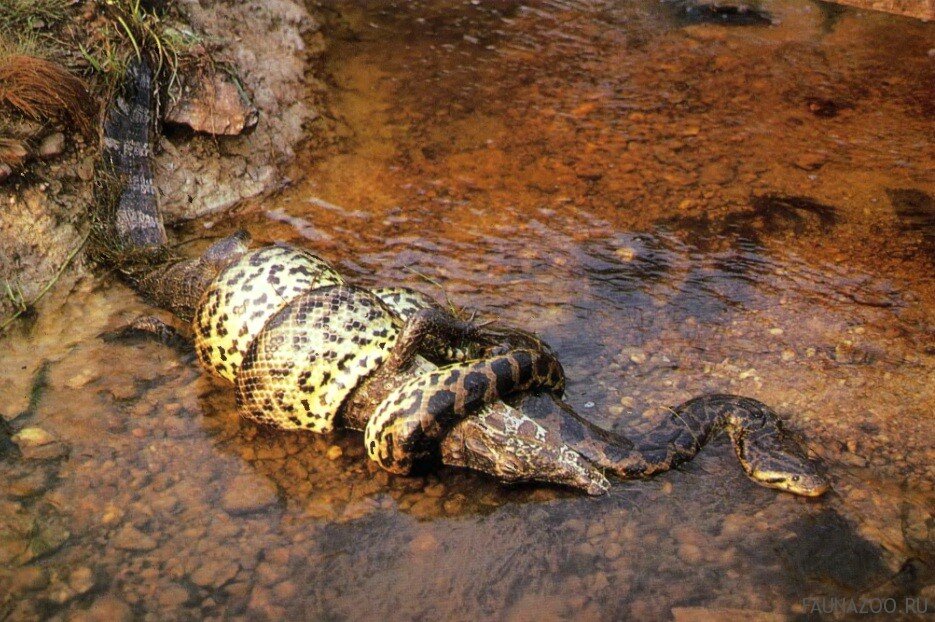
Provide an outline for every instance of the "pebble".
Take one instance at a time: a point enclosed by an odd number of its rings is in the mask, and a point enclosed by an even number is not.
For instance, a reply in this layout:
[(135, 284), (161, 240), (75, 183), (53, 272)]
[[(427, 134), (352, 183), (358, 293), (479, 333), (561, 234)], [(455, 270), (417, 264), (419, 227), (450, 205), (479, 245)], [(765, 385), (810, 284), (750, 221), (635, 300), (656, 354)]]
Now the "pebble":
[(92, 568), (82, 566), (75, 569), (69, 574), (68, 581), (69, 587), (78, 595), (84, 594), (90, 591), (95, 586), (96, 582)]
[(240, 565), (233, 561), (212, 559), (205, 562), (191, 575), (192, 582), (201, 587), (217, 589), (233, 579), (240, 570)]
[(47, 136), (42, 140), (38, 149), (38, 154), (40, 158), (47, 159), (60, 155), (64, 151), (65, 137), (61, 132), (56, 132)]
[(23, 499), (35, 496), (40, 494), (47, 490), (51, 482), (51, 478), (50, 474), (42, 470), (31, 472), (24, 476), (10, 482), (7, 489), (7, 494), (11, 497), (17, 499)]
[(278, 496), (275, 486), (268, 480), (250, 475), (238, 475), (230, 482), (221, 499), (221, 504), (224, 510), (233, 515), (253, 513), (269, 508), (278, 502)]
[(133, 525), (126, 523), (123, 527), (114, 537), (112, 541), (115, 546), (120, 549), (134, 551), (149, 551), (157, 547), (157, 541), (153, 538), (137, 529)]
[(681, 559), (687, 563), (693, 565), (700, 563), (703, 559), (703, 554), (701, 548), (694, 544), (685, 543), (678, 546), (678, 554)]
[(796, 157), (793, 163), (797, 168), (808, 171), (816, 170), (822, 167), (827, 160), (827, 155), (811, 152), (805, 152)]
[(14, 434), (12, 438), (13, 442), (22, 450), (29, 448), (39, 447), (53, 443), (57, 440), (52, 434), (41, 428), (37, 427), (27, 427)]
[(47, 572), (44, 568), (36, 566), (26, 566), (15, 570), (9, 580), (9, 587), (10, 593), (15, 594), (43, 589), (49, 584), (49, 577)]
[(70, 622), (129, 622), (134, 619), (133, 613), (129, 605), (119, 598), (112, 596), (104, 596), (94, 601), (88, 609), (76, 611), (69, 618)]
[(784, 349), (781, 354), (781, 360), (784, 362), (789, 362), (795, 359), (796, 355), (794, 351), (790, 349)]
[(848, 466), (861, 467), (867, 466), (867, 460), (864, 458), (849, 451), (843, 451), (840, 455), (840, 461)]
[(326, 456), (329, 460), (336, 460), (343, 455), (343, 451), (341, 447), (336, 445), (332, 445), (327, 451)]
[(183, 587), (177, 584), (172, 584), (158, 593), (158, 601), (161, 606), (168, 609), (174, 609), (184, 604), (189, 600), (190, 596), (189, 592)]
[(70, 539), (71, 533), (57, 521), (53, 520), (49, 520), (48, 522), (38, 523), (36, 532), (29, 544), (28, 558), (33, 559), (41, 557), (56, 551)]

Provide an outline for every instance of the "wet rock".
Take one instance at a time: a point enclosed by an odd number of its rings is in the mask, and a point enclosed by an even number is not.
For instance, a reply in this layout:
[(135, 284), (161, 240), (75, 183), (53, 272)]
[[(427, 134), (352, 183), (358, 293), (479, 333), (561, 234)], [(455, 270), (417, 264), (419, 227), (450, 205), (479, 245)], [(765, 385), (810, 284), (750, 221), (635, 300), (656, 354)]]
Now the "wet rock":
[(678, 546), (678, 555), (683, 561), (690, 565), (695, 565), (703, 561), (703, 554), (701, 548), (695, 544), (685, 543)]
[(285, 610), (281, 607), (273, 604), (275, 598), (269, 590), (258, 586), (253, 589), (247, 608), (248, 614), (252, 617), (256, 617), (262, 619), (285, 619)]
[(191, 576), (192, 582), (201, 587), (215, 589), (219, 588), (234, 578), (240, 570), (240, 566), (235, 562), (227, 560), (218, 560), (209, 560), (201, 565)]
[(70, 539), (71, 534), (57, 519), (51, 519), (44, 521), (37, 521), (34, 530), (34, 535), (30, 541), (25, 561), (42, 557), (56, 551), (60, 548)]
[(86, 567), (78, 567), (70, 572), (68, 579), (68, 586), (73, 590), (76, 595), (84, 594), (90, 591), (95, 586), (96, 582), (92, 568)]
[(175, 101), (171, 101), (167, 107), (163, 119), (165, 123), (189, 126), (194, 131), (217, 135), (237, 135), (255, 126), (258, 120), (258, 111), (249, 100), (242, 86), (226, 71), (204, 68), (182, 77), (182, 93)]
[(305, 514), (312, 518), (327, 519), (331, 519), (335, 517), (336, 513), (334, 506), (326, 500), (312, 499), (307, 505), (305, 509)]
[(51, 460), (66, 456), (69, 450), (68, 445), (58, 440), (50, 433), (38, 427), (29, 427), (23, 429), (12, 437), (12, 441), (18, 446), (25, 460)]
[(168, 609), (175, 609), (186, 603), (190, 598), (189, 592), (183, 587), (177, 584), (173, 584), (159, 592), (157, 598), (161, 607)]
[(46, 587), (49, 583), (49, 577), (47, 572), (44, 568), (36, 566), (25, 566), (14, 571), (9, 579), (9, 590), (14, 595), (42, 589)]
[(343, 451), (341, 447), (334, 445), (329, 448), (325, 456), (330, 460), (336, 460), (343, 455)]
[(158, 544), (156, 540), (150, 536), (142, 532), (129, 523), (126, 523), (123, 527), (114, 537), (112, 541), (113, 545), (120, 549), (131, 551), (148, 551), (154, 549)]
[(52, 443), (57, 440), (54, 436), (45, 430), (37, 427), (27, 427), (15, 434), (12, 439), (22, 451), (27, 448), (37, 447)]
[(295, 597), (297, 590), (296, 583), (290, 580), (285, 580), (276, 585), (273, 589), (273, 594), (281, 601), (288, 601)]
[(31, 472), (21, 477), (12, 480), (8, 485), (7, 493), (10, 497), (18, 499), (24, 499), (36, 496), (46, 491), (52, 480), (51, 475), (45, 471), (41, 470)]
[(134, 618), (133, 613), (129, 605), (119, 598), (112, 596), (105, 596), (95, 600), (88, 609), (74, 612), (70, 618), (70, 622), (128, 622)]
[(235, 515), (253, 513), (269, 508), (278, 502), (278, 496), (275, 486), (266, 479), (245, 475), (236, 476), (230, 483), (221, 498), (221, 504), (224, 510)]
[(65, 137), (63, 133), (56, 132), (45, 137), (40, 144), (37, 153), (40, 158), (49, 159), (58, 156), (64, 151)]
[(793, 163), (797, 168), (807, 171), (817, 170), (823, 166), (827, 160), (827, 156), (823, 154), (811, 152), (805, 152), (796, 157)]

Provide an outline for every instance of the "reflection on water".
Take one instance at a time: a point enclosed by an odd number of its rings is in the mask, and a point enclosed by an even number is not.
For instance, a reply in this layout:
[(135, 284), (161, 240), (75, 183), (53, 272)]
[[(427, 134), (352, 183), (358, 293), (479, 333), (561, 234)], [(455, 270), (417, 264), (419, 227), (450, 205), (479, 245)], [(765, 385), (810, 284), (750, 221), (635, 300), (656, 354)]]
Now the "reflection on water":
[(174, 618), (249, 617), (332, 619), (486, 618), (671, 619), (729, 609), (804, 616), (803, 597), (925, 593), (932, 600), (935, 365), (931, 150), (931, 26), (817, 3), (763, 2), (749, 15), (755, 26), (685, 14), (688, 3), (561, 1), (436, 2), (337, 3), (331, 59), (340, 129), (311, 128), (313, 147), (296, 166), (293, 188), (217, 221), (193, 223), (181, 236), (195, 239), (245, 226), (260, 240), (282, 239), (314, 249), (361, 283), (406, 283), (476, 310), (539, 331), (557, 348), (569, 376), (568, 400), (591, 419), (623, 432), (648, 426), (664, 407), (709, 390), (747, 394), (773, 405), (827, 462), (836, 492), (811, 502), (759, 488), (745, 479), (723, 441), (713, 444), (688, 466), (651, 480), (618, 484), (599, 500), (547, 487), (503, 487), (479, 475), (447, 469), (412, 478), (390, 477), (367, 461), (358, 434), (323, 436), (277, 433), (238, 420), (231, 391), (200, 376), (190, 354), (143, 341), (99, 339), (148, 309), (122, 286), (99, 278), (79, 281), (3, 341), (0, 411), (12, 422), (0, 431), (0, 617), (74, 616)]

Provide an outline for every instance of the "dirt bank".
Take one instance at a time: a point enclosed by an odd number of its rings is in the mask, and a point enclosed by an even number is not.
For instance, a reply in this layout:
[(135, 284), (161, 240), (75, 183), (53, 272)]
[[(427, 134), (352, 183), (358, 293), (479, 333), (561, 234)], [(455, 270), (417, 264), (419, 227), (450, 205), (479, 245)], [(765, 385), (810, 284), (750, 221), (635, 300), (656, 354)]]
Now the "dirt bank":
[[(260, 114), (254, 130), (241, 136), (219, 137), (197, 134), (189, 129), (169, 129), (157, 138), (155, 164), (157, 192), (168, 225), (225, 209), (245, 198), (260, 195), (286, 184), (286, 166), (294, 157), (294, 148), (307, 133), (306, 126), (320, 116), (317, 94), (325, 88), (314, 77), (313, 63), (325, 49), (318, 22), (299, 1), (286, 0), (231, 4), (214, 1), (183, 0), (178, 5), (188, 23), (214, 48), (213, 59), (235, 66), (239, 79)], [(88, 209), (93, 197), (94, 169), (99, 153), (97, 141), (67, 134), (59, 152), (39, 157), (41, 142), (58, 132), (60, 128), (36, 126), (22, 130), (29, 134), (34, 153), (25, 165), (15, 170), (0, 186), (0, 323), (39, 296), (73, 255), (74, 259), (64, 273), (65, 281), (85, 270), (82, 252), (78, 251), (88, 231)]]

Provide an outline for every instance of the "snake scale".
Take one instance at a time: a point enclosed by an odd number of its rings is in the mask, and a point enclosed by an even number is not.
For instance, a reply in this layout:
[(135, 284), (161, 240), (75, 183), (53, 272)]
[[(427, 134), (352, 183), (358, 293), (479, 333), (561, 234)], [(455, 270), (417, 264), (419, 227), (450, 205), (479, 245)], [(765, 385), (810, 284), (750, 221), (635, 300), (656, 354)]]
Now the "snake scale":
[[(702, 396), (679, 405), (649, 431), (629, 439), (591, 424), (563, 401), (564, 372), (553, 351), (532, 333), (495, 324), (481, 325), (460, 321), (429, 297), (405, 288), (367, 289), (350, 284), (324, 260), (304, 250), (280, 244), (249, 250), (247, 234), (237, 233), (216, 242), (197, 258), (168, 260), (154, 268), (128, 255), (111, 257), (133, 286), (153, 303), (192, 323), (196, 356), (206, 372), (233, 385), (239, 409), (245, 417), (283, 429), (326, 433), (339, 426), (363, 431), (368, 456), (389, 472), (405, 474), (434, 457), (446, 464), (486, 472), (506, 482), (535, 481), (567, 485), (597, 496), (610, 489), (605, 471), (627, 480), (666, 471), (695, 456), (714, 435), (726, 431), (745, 474), (761, 485), (805, 496), (821, 496), (830, 485), (772, 410), (754, 399), (720, 394)], [(147, 92), (152, 80), (142, 66), (124, 101), (117, 101), (115, 123), (105, 126), (106, 151), (123, 185), (111, 233), (132, 250), (165, 249), (162, 222), (151, 193), (151, 151), (145, 143), (153, 119)], [(172, 339), (176, 333), (158, 319), (144, 318), (136, 326)]]

